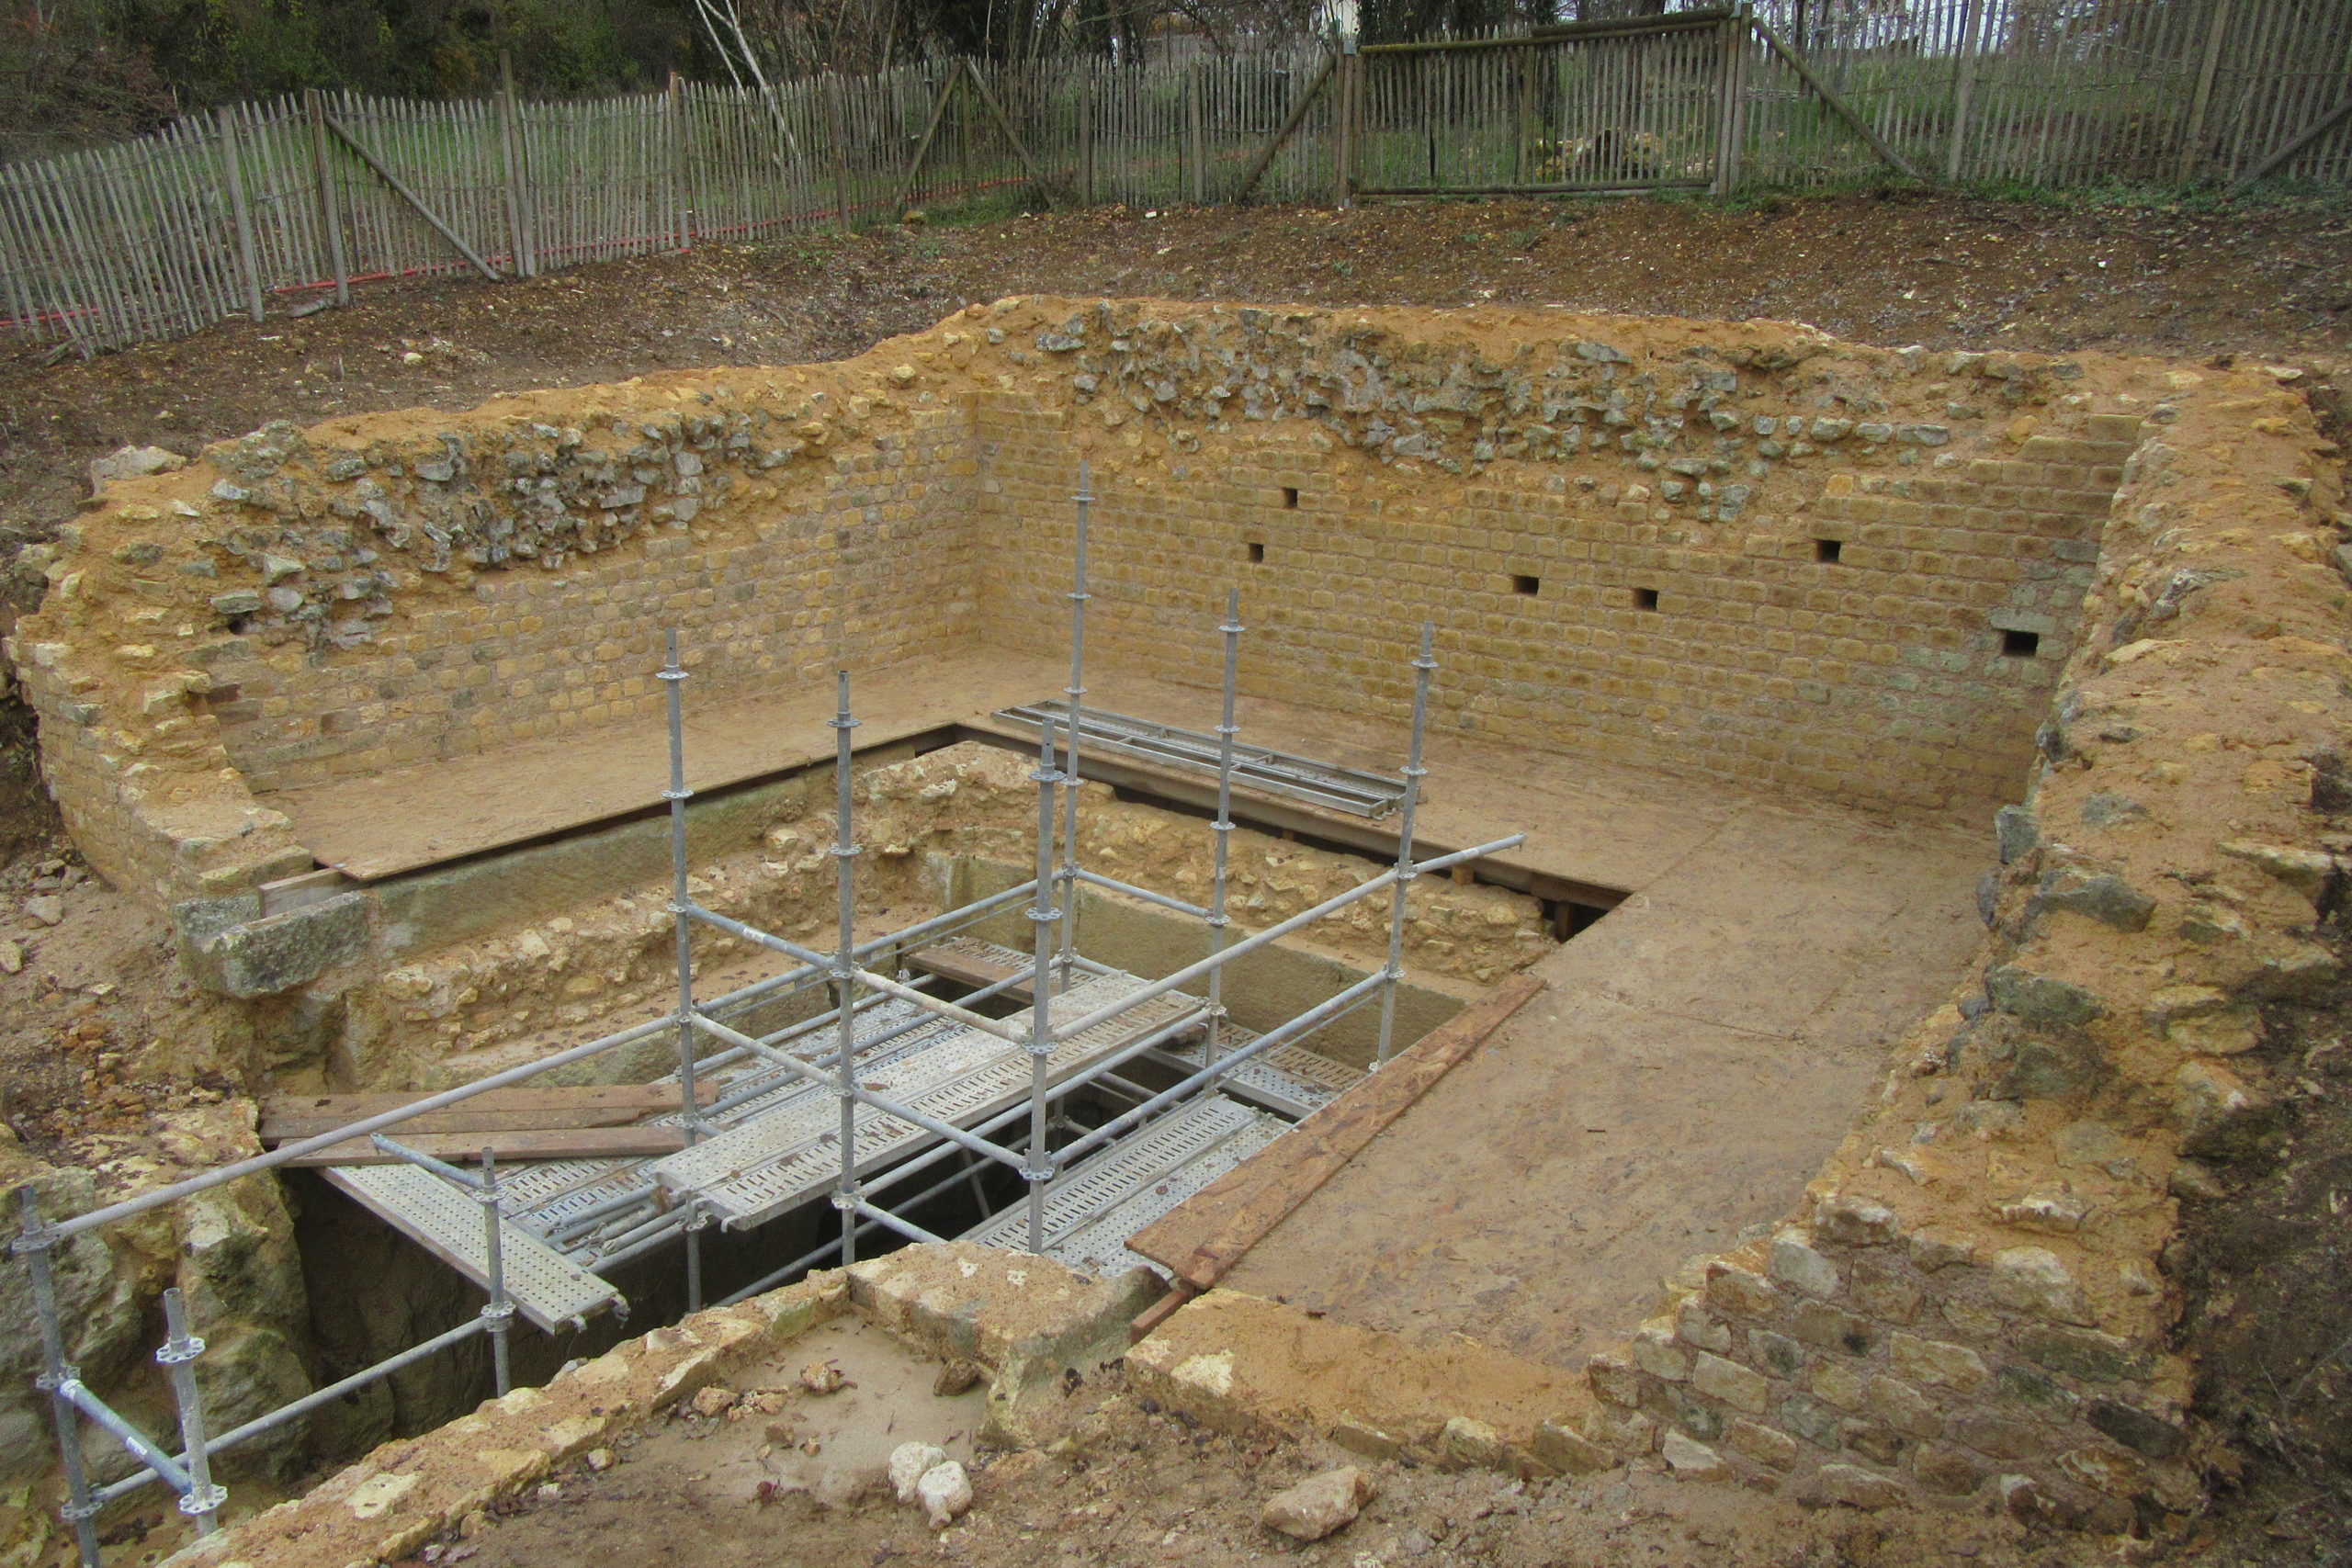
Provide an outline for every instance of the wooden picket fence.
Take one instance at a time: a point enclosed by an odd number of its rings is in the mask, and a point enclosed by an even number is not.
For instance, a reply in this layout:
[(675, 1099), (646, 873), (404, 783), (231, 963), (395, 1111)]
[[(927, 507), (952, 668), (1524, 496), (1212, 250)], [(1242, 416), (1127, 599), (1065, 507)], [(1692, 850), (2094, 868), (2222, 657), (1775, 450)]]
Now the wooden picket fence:
[(2352, 4), (2325, 0), (1761, 0), (1760, 4), (1415, 44), (1273, 49), (1123, 65), (1090, 59), (1015, 65), (937, 58), (867, 76), (799, 79), (768, 94), (673, 81), (666, 91), (585, 102), (524, 102), (509, 87), (481, 100), (428, 103), (322, 93), (234, 106), (119, 146), (0, 168), (0, 312), (19, 335), (86, 353), (346, 300), (356, 286), (465, 270), (499, 279), (605, 259), (984, 206), (1335, 201), (1391, 197), (1820, 186), (1881, 175), (2041, 186), (2352, 183)]

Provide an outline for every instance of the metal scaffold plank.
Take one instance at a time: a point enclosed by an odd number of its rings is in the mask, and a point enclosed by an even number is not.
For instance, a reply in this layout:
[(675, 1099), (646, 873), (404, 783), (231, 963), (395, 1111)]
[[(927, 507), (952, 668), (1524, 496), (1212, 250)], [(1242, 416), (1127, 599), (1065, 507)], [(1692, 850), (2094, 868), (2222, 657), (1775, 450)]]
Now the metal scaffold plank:
[[(473, 1196), (418, 1167), (401, 1164), (362, 1168), (331, 1168), (326, 1179), (435, 1257), (481, 1287), (488, 1288), (487, 1241), (481, 1206)], [(549, 1334), (574, 1320), (584, 1320), (620, 1299), (620, 1292), (609, 1283), (574, 1264), (526, 1228), (502, 1217), (501, 1247), (506, 1292), (526, 1320)]]
[[(736, 1128), (652, 1166), (652, 1175), (673, 1197), (699, 1196), (706, 1209), (731, 1228), (752, 1226), (819, 1194), (838, 1179), (842, 1166), (836, 1102), (820, 1089), (811, 1099)], [(969, 1027), (943, 1023), (924, 1048), (899, 1059), (881, 1078), (861, 1065), (860, 1083), (938, 1121), (968, 1128), (1025, 1099), (1031, 1084), (1028, 1053)], [(1057, 1044), (1048, 1062), (1048, 1080), (1057, 1083), (1200, 1009), (1193, 998), (1164, 995), (1147, 998), (1129, 1010)], [(875, 1110), (859, 1115), (852, 1166), (861, 1174), (937, 1141), (937, 1134)], [(1088, 979), (1052, 999), (1049, 1017), (1075, 1018), (1107, 1004), (1144, 984), (1129, 975)], [(1007, 1021), (1024, 1022), (1025, 1011)]]
[[(1238, 743), (1233, 748), (1232, 781), (1252, 790), (1300, 799), (1353, 815), (1377, 818), (1395, 811), (1402, 802), (1404, 787), (1394, 779), (1285, 752)], [(1221, 771), (1221, 740), (1216, 736), (1089, 707), (1082, 709), (1080, 730), (1087, 752), (1107, 752), (1153, 765), (1214, 775)], [(1066, 703), (1046, 702), (998, 709), (993, 718), (1036, 731), (1048, 723), (1066, 732), (1069, 723)]]
[[(1287, 1122), (1216, 1094), (1188, 1102), (1136, 1134), (1104, 1149), (1057, 1178), (1046, 1190), (1046, 1255), (1088, 1273), (1116, 1274), (1143, 1261), (1125, 1248), (1127, 1238), (1287, 1132)], [(965, 1239), (1016, 1250), (1029, 1246), (1026, 1214), (1012, 1209), (967, 1232)]]

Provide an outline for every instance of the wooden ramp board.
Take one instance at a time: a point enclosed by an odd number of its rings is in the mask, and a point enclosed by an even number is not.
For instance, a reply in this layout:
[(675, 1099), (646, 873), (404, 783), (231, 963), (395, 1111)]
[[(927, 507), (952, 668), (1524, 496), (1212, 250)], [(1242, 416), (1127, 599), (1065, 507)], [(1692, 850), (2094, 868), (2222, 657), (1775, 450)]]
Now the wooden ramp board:
[[(1222, 1095), (1204, 1095), (1167, 1113), (1140, 1131), (1087, 1157), (1049, 1184), (1046, 1195), (1045, 1254), (1082, 1271), (1106, 1277), (1125, 1272), (1142, 1261), (1125, 1247), (1131, 1235), (1249, 1158), (1287, 1131), (1287, 1122)], [(1026, 1203), (1017, 1203), (967, 1233), (964, 1239), (1023, 1251), (1030, 1243)]]
[[(412, 1164), (394, 1164), (364, 1168), (329, 1168), (325, 1179), (481, 1289), (488, 1289), (486, 1237), (481, 1208), (471, 1194)], [(620, 1292), (606, 1281), (574, 1264), (526, 1228), (502, 1217), (501, 1251), (506, 1290), (521, 1315), (541, 1330), (553, 1334), (575, 1320), (584, 1321), (620, 1299)]]
[(1130, 1239), (1132, 1249), (1168, 1269), (1185, 1285), (1206, 1291), (1248, 1251), (1528, 1001), (1544, 990), (1544, 980), (1524, 973), (1506, 980), (1284, 1135), (1263, 1158), (1229, 1173)]
[[(905, 955), (904, 961), (911, 971), (933, 975), (956, 984), (979, 989), (1029, 972), (1035, 959), (1008, 947), (974, 938), (958, 936), (936, 942)], [(1033, 987), (1025, 977), (1001, 994), (1026, 1002)]]
[[(753, 1226), (813, 1197), (837, 1180), (842, 1166), (837, 1105), (829, 1100), (797, 1105), (761, 1118), (657, 1163), (653, 1175), (674, 1196), (695, 1194), (729, 1229)], [(923, 1049), (894, 1063), (884, 1077), (865, 1080), (869, 1088), (938, 1121), (969, 1128), (1025, 1100), (1031, 1085), (1031, 1065), (1025, 1050), (992, 1034), (943, 1021), (944, 1028)], [(1195, 999), (1164, 992), (1058, 1044), (1047, 1060), (1048, 1082), (1060, 1083), (1093, 1063), (1200, 1010)], [(937, 1134), (870, 1108), (859, 1110), (852, 1168), (864, 1173), (936, 1142)], [(1051, 1017), (1079, 1017), (1142, 987), (1145, 982), (1123, 974), (1091, 978), (1051, 999)], [(1017, 1026), (1028, 1018), (1025, 1010), (1006, 1021)]]
[[(613, 1127), (682, 1111), (682, 1100), (674, 1080), (665, 1084), (512, 1089), (489, 1091), (439, 1111), (430, 1111), (388, 1129), (386, 1134), (407, 1143), (424, 1134)], [(328, 1134), (361, 1120), (407, 1107), (431, 1096), (421, 1092), (275, 1097), (263, 1102), (257, 1136), (272, 1146)], [(698, 1101), (707, 1105), (719, 1096), (717, 1083), (697, 1084)]]

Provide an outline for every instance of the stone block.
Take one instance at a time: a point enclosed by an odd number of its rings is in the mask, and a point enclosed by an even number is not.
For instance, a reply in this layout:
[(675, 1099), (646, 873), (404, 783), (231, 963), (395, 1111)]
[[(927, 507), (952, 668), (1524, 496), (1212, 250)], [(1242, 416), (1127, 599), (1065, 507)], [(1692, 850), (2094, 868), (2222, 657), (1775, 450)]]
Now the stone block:
[(1852, 1301), (1860, 1311), (1889, 1322), (1906, 1325), (1916, 1322), (1924, 1303), (1924, 1287), (1905, 1270), (1896, 1257), (1866, 1255), (1854, 1260), (1849, 1285)]
[(1951, 1424), (1951, 1438), (1993, 1459), (2012, 1461), (2035, 1460), (2048, 1453), (2050, 1443), (2044, 1430), (2033, 1423), (1977, 1412), (1964, 1412), (1956, 1416)]
[(2041, 1247), (2010, 1247), (1994, 1255), (1986, 1283), (1994, 1301), (2010, 1309), (2065, 1324), (2087, 1325), (2093, 1321), (2084, 1292), (2058, 1257)]
[(1914, 1382), (1947, 1387), (1964, 1394), (1973, 1393), (1986, 1382), (1990, 1373), (1981, 1356), (1967, 1348), (1898, 1332), (1892, 1336), (1890, 1347), (1892, 1367), (1897, 1373)]
[(1709, 1265), (1706, 1290), (1707, 1299), (1718, 1308), (1739, 1316), (1767, 1317), (1781, 1304), (1781, 1294), (1765, 1278), (1747, 1269), (1718, 1261)]
[(1820, 1302), (1802, 1302), (1790, 1316), (1789, 1328), (1794, 1337), (1816, 1348), (1838, 1350), (1854, 1355), (1865, 1355), (1877, 1344), (1878, 1329), (1868, 1320)]
[(1768, 1256), (1768, 1272), (1772, 1280), (1821, 1299), (1836, 1298), (1842, 1291), (1842, 1280), (1834, 1263), (1812, 1246), (1810, 1238), (1801, 1232), (1787, 1229), (1773, 1236)]
[(1709, 1483), (1730, 1480), (1730, 1472), (1721, 1457), (1713, 1449), (1675, 1431), (1668, 1431), (1662, 1442), (1660, 1451), (1673, 1475), (1679, 1480)]
[(1869, 1409), (1894, 1428), (1907, 1435), (1924, 1438), (1941, 1438), (1946, 1424), (1932, 1404), (1914, 1387), (1893, 1378), (1882, 1375), (1870, 1378), (1868, 1392)]
[(1833, 1242), (1850, 1247), (1875, 1247), (1896, 1240), (1900, 1233), (1896, 1216), (1883, 1205), (1840, 1193), (1824, 1198), (1815, 1207), (1815, 1219), (1820, 1234)]
[(1676, 1343), (1670, 1331), (1657, 1325), (1645, 1325), (1635, 1337), (1632, 1348), (1634, 1363), (1645, 1373), (1670, 1382), (1682, 1382), (1690, 1376), (1690, 1350)]
[(1866, 1377), (1835, 1361), (1820, 1361), (1813, 1367), (1809, 1383), (1811, 1392), (1821, 1399), (1849, 1411), (1861, 1409), (1867, 1401), (1868, 1381)]
[(1752, 1415), (1761, 1415), (1766, 1408), (1770, 1392), (1768, 1381), (1751, 1369), (1702, 1350), (1696, 1354), (1691, 1382), (1699, 1392)]
[(1912, 1458), (1913, 1472), (1922, 1486), (1931, 1491), (1949, 1495), (1966, 1495), (1973, 1493), (1983, 1482), (1984, 1474), (1975, 1463), (1953, 1450), (1933, 1443), (1922, 1443), (1915, 1450)]
[(310, 982), (332, 969), (362, 958), (369, 952), (368, 897), (354, 892), (276, 915), (229, 926), (194, 946), (182, 948), (183, 964), (200, 985), (231, 997), (249, 998), (279, 993)]
[(1750, 1330), (1748, 1342), (1751, 1354), (1771, 1375), (1792, 1381), (1798, 1380), (1807, 1360), (1806, 1351), (1800, 1343), (1785, 1336), (1761, 1329)]
[(2102, 1434), (2148, 1458), (2162, 1461), (2176, 1457), (2185, 1446), (2186, 1436), (2179, 1426), (2138, 1407), (2109, 1400), (2094, 1400), (2084, 1413), (2085, 1422)]
[(2007, 964), (1991, 969), (1986, 976), (1987, 993), (1995, 1008), (2028, 1022), (2055, 1028), (2078, 1028), (2106, 1015), (2107, 1005), (2096, 993), (2071, 982), (2035, 974)]
[(1587, 1364), (1587, 1378), (1596, 1394), (1603, 1401), (1628, 1408), (1639, 1404), (1643, 1384), (1642, 1375), (1627, 1359), (1605, 1352), (1589, 1358)]
[(1677, 1336), (1684, 1342), (1706, 1350), (1721, 1353), (1728, 1352), (1732, 1345), (1732, 1335), (1729, 1327), (1713, 1317), (1698, 1298), (1682, 1301), (1677, 1310)]
[(1844, 1464), (1823, 1465), (1816, 1477), (1824, 1500), (1871, 1511), (1903, 1506), (1908, 1499), (1908, 1494), (1900, 1483), (1860, 1467)]
[(1614, 1467), (1618, 1461), (1610, 1450), (1556, 1422), (1545, 1421), (1538, 1426), (1529, 1446), (1535, 1461), (1563, 1474), (1573, 1475), (1591, 1473)]
[(2132, 1455), (2101, 1448), (2085, 1446), (2063, 1453), (2056, 1461), (2061, 1472), (2078, 1483), (2113, 1496), (2127, 1497), (2143, 1489), (2147, 1481), (2147, 1468), (2143, 1462)]
[(1725, 1441), (1735, 1450), (1750, 1459), (1774, 1469), (1785, 1471), (1794, 1467), (1800, 1450), (1797, 1441), (1786, 1434), (1748, 1420), (1735, 1418), (1726, 1427)]

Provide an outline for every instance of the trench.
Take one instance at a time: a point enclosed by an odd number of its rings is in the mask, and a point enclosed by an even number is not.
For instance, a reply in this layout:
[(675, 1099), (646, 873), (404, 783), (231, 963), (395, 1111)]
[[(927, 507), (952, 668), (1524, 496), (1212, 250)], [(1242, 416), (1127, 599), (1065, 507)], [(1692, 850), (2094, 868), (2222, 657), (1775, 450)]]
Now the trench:
[[(466, 1323), (482, 1311), (486, 1293), (313, 1169), (282, 1173), (310, 1304), (311, 1381), (324, 1385)], [(357, 1391), (311, 1416), (305, 1457), (319, 1475), (378, 1443), (432, 1429), (468, 1412), (495, 1393), (489, 1346), (479, 1337)], [(510, 1342), (514, 1385), (544, 1383), (569, 1362), (688, 1314), (690, 1305), (680, 1250), (674, 1247), (620, 1265), (605, 1275), (626, 1297), (628, 1311), (551, 1334), (519, 1325)], [(1376, 970), (1375, 961), (1294, 939), (1234, 962), (1225, 995), (1234, 1022), (1262, 1031), (1338, 996)], [(1079, 949), (1095, 963), (1152, 980), (1203, 957), (1207, 937), (1196, 921), (1091, 888), (1077, 903)], [(749, 1288), (839, 1234), (837, 1213), (820, 1197), (748, 1230), (705, 1230), (700, 1265), (704, 1305)], [(894, 1210), (925, 1231), (960, 1236), (1021, 1205), (1025, 1186), (1007, 1167), (967, 1156), (953, 1159), (910, 1188), (926, 1195)], [(1545, 953), (1592, 926), (1623, 896), (1613, 890), (1535, 877), (1504, 862), (1464, 866), (1449, 886), (1501, 888), (1532, 902)], [(1382, 824), (1339, 825), (1258, 802), (1232, 818), (1269, 840), (1333, 857), (1357, 878), (1393, 864), (1397, 840)], [(1169, 1062), (1136, 1061), (1109, 1087), (1092, 1083), (1058, 1100), (1051, 1146), (1062, 1146), (1182, 1077)], [(1123, 769), (1113, 784), (1099, 761), (1089, 768), (1118, 800), (1205, 842), (1213, 809), (1187, 797), (1184, 784)], [(1397, 987), (1396, 1041), (1401, 1049), (1457, 1013), (1480, 989), (1468, 982), (1424, 976)], [(1023, 880), (1027, 868), (983, 853), (940, 857), (928, 877), (948, 908), (985, 898)], [(1313, 1049), (1349, 1067), (1368, 1066), (1374, 1052), (1374, 1009), (1348, 1012), (1309, 1040)], [(945, 728), (860, 759), (868, 770), (933, 756), (969, 739), (1010, 750), (1001, 738)], [(828, 1010), (818, 995), (757, 1009), (741, 1026), (758, 1033), (814, 1021)], [(1009, 947), (1029, 942), (1029, 922), (1016, 907), (980, 922), (970, 936)], [(728, 795), (757, 797), (781, 782), (772, 775), (711, 793), (695, 809), (724, 812)], [(860, 1235), (859, 1257), (876, 1257), (910, 1243), (878, 1225)], [(1019, 1011), (1019, 999), (998, 995), (971, 1005), (998, 1019)], [(935, 994), (963, 1002), (975, 987), (944, 981)], [(639, 1053), (633, 1065), (641, 1073), (661, 1053)], [(553, 838), (518, 849), (560, 849)], [(483, 872), (496, 871), (495, 856), (479, 857)]]

